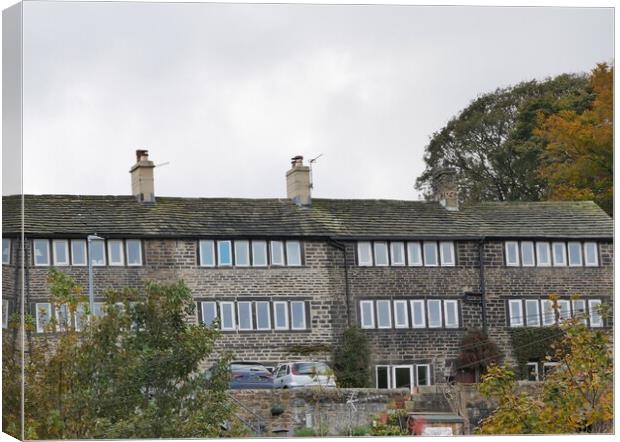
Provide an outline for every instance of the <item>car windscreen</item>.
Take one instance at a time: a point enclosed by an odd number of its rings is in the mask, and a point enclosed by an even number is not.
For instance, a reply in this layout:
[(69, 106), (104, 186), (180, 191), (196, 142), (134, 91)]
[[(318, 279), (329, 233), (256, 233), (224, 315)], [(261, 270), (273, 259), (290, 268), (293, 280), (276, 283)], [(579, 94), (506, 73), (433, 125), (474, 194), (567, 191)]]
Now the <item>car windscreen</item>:
[(297, 363), (293, 364), (293, 373), (301, 375), (323, 375), (328, 372), (329, 368), (325, 363), (307, 362), (309, 363)]
[(259, 364), (254, 365), (248, 364), (237, 364), (233, 363), (231, 364), (230, 365), (230, 370), (238, 372), (239, 371), (251, 371), (268, 372), (268, 370), (263, 366)]

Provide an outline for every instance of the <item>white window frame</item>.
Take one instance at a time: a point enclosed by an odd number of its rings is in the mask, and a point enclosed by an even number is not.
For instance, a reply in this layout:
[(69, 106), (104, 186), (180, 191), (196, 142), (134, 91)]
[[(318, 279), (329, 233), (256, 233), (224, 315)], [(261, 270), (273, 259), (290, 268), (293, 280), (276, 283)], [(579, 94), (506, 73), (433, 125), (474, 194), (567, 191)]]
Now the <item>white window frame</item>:
[[(404, 242), (390, 242), (390, 258), (392, 266), (405, 266), (406, 258), (405, 246)], [(396, 248), (400, 249), (402, 260), (398, 261), (395, 256), (396, 256)]]
[[(521, 265), (524, 267), (535, 267), (536, 265), (536, 252), (533, 241), (522, 241), (521, 244)], [(526, 263), (525, 258), (526, 254), (525, 253), (525, 248), (527, 247), (531, 248), (531, 252), (532, 262), (530, 263)]]
[[(455, 266), (455, 249), (453, 241), (441, 241), (439, 244), (440, 258), (441, 266), (451, 267)], [(444, 249), (444, 245), (448, 245), (449, 255), (450, 253), (449, 259), (445, 256)]]
[[(541, 302), (541, 306), (542, 326), (551, 326), (556, 324), (556, 318), (555, 311), (553, 307), (553, 301), (544, 298)], [(551, 313), (550, 318), (551, 316), (551, 322), (546, 319), (549, 317), (546, 313), (546, 309), (547, 305), (549, 308)]]
[[(394, 327), (398, 329), (409, 328), (408, 311), (409, 310), (408, 306), (408, 302), (405, 300), (394, 300)], [(399, 318), (398, 311), (400, 305), (404, 314), (404, 323), (399, 322)]]
[[(380, 329), (391, 329), (392, 327), (392, 317), (391, 304), (392, 304), (390, 300), (377, 300), (376, 303), (376, 310), (377, 328)], [(388, 319), (388, 323), (387, 325), (383, 324), (384, 325), (380, 324), (379, 304), (380, 305), (387, 305)]]
[[(459, 306), (457, 300), (443, 300), (444, 308), (444, 324), (445, 328), (459, 328)], [(455, 323), (448, 323), (448, 306), (454, 306)]]
[[(298, 267), (302, 266), (302, 250), (300, 241), (295, 240), (293, 241), (286, 241), (286, 258), (287, 266), (292, 267)], [(294, 246), (292, 245), (296, 245), (296, 257), (299, 262), (291, 262), (290, 246)]]
[[(252, 256), (252, 266), (257, 267), (267, 267), (269, 262), (268, 255), (268, 246), (267, 241), (263, 240), (252, 240), (251, 244)], [(264, 259), (264, 264), (257, 264), (256, 258), (259, 254), (256, 250), (255, 246), (258, 246), (261, 245), (264, 247), (264, 253), (260, 254)]]
[[(50, 247), (49, 240), (45, 239), (34, 239), (33, 242), (33, 262), (34, 266), (41, 267), (49, 266), (50, 264)], [(43, 243), (47, 244), (45, 262), (43, 263), (37, 263), (36, 250), (37, 249), (36, 245), (39, 244), (43, 244)]]
[[(217, 263), (216, 256), (216, 245), (214, 240), (199, 240), (199, 265), (202, 267), (215, 267)], [(208, 245), (206, 244), (210, 244), (211, 248), (210, 258), (212, 263), (210, 265), (205, 259), (205, 253), (203, 245)]]
[[(597, 243), (592, 241), (587, 241), (589, 242), (584, 242), (583, 247), (583, 260), (586, 267), (596, 267), (599, 265), (598, 258), (598, 248)], [(594, 248), (594, 256), (593, 254), (594, 259), (593, 261), (589, 261), (588, 259), (588, 255), (587, 250), (588, 250), (588, 246), (593, 246)]]
[[(2, 328), (4, 329), (8, 328), (9, 308), (9, 301), (5, 299), (2, 299)], [(9, 350), (4, 350), (7, 351)]]
[(385, 388), (389, 389), (392, 387), (391, 378), (391, 374), (392, 370), (390, 365), (376, 365), (375, 368), (375, 385), (377, 389), (382, 388), (378, 386), (378, 374), (379, 368), (386, 368), (387, 374), (387, 387)]
[[(93, 305), (93, 310), (91, 313), (91, 315), (97, 318), (101, 318), (106, 315), (105, 307), (105, 303), (103, 302), (95, 302)], [(97, 310), (100, 310), (101, 314), (101, 315), (96, 314)]]
[[(587, 326), (588, 322), (587, 303), (585, 299), (576, 299), (572, 301), (572, 317), (577, 319), (581, 319), (582, 323)], [(578, 308), (578, 304), (582, 304), (582, 308)], [(581, 318), (577, 318), (580, 313), (582, 316)], [(581, 312), (578, 311), (581, 310)]]
[[(71, 240), (71, 266), (88, 266), (88, 258), (87, 241), (80, 239)], [(75, 258), (74, 246), (81, 246), (84, 258), (84, 262), (77, 262)]]
[[(583, 254), (583, 250), (582, 243), (577, 241), (570, 241), (567, 243), (567, 247), (568, 261), (569, 267), (582, 267), (584, 259)], [(571, 244), (575, 244), (578, 246), (579, 254), (579, 259), (580, 257), (579, 263), (576, 263), (572, 262), (570, 251)]]
[[(551, 248), (549, 242), (536, 242), (536, 258), (537, 266), (543, 267), (547, 267), (551, 266), (551, 260), (552, 262), (551, 253)], [(541, 256), (542, 255), (541, 251), (546, 249), (547, 255), (547, 260), (543, 260)]]
[(88, 315), (86, 315), (86, 311), (88, 307), (88, 302), (82, 302), (78, 304), (74, 313), (73, 322), (76, 331), (80, 331), (83, 329), (82, 324), (87, 324), (88, 320)]
[[(390, 264), (389, 247), (387, 242), (385, 241), (375, 241), (373, 245), (374, 253), (374, 257), (373, 255), (375, 266), (380, 267), (389, 266)], [(383, 249), (384, 247), (385, 253), (385, 263), (379, 263), (379, 260), (377, 259), (379, 246)]]
[[(541, 322), (540, 315), (540, 303), (538, 299), (526, 299), (525, 302), (525, 327), (540, 327)], [(536, 315), (533, 319), (528, 312), (528, 305), (535, 305)]]
[[(248, 267), (251, 265), (250, 254), (250, 240), (234, 240), (234, 263), (235, 267)], [(242, 247), (245, 243), (245, 253), (239, 253), (238, 247)], [(242, 256), (245, 258), (245, 263), (239, 263), (239, 257)]]
[(101, 267), (106, 266), (107, 262), (106, 247), (105, 241), (96, 239), (98, 240), (93, 239), (92, 241), (91, 239), (91, 245), (90, 250), (91, 248), (91, 251), (95, 244), (101, 244), (102, 248), (102, 252), (103, 256), (101, 257), (103, 258), (102, 263), (96, 263), (91, 260), (93, 259), (90, 253), (88, 253), (88, 258), (91, 262), (93, 267)]
[[(217, 252), (217, 265), (221, 267), (232, 267), (234, 259), (234, 254), (232, 242), (231, 240), (219, 240), (216, 242)], [(228, 244), (229, 252), (229, 262), (225, 263), (222, 263), (221, 256), (221, 248), (224, 244)]]
[[(510, 327), (523, 327), (524, 321), (523, 322), (524, 317), (523, 312), (523, 303), (521, 299), (511, 299), (508, 301), (509, 307), (509, 323)], [(518, 314), (514, 314), (517, 313), (515, 309), (519, 308), (518, 309)]]
[[(138, 267), (143, 265), (142, 248), (142, 241), (139, 239), (129, 239), (125, 240), (125, 251), (126, 265), (129, 267)], [(138, 247), (139, 255), (139, 262), (137, 263), (130, 263), (129, 260), (129, 249), (130, 243), (137, 243)]]
[[(520, 252), (519, 245), (518, 241), (505, 241), (505, 259), (507, 267), (518, 267), (520, 264)], [(514, 247), (516, 260), (511, 262), (510, 255), (509, 251), (510, 247)]]
[[(202, 301), (200, 302), (201, 314), (201, 323), (202, 323), (209, 327), (214, 325), (212, 324), (217, 324), (218, 316), (217, 302), (215, 301)], [(211, 323), (207, 323), (205, 319), (206, 315), (205, 314), (205, 308), (209, 306), (209, 307), (213, 308), (215, 314), (213, 319)]]
[[(289, 329), (288, 306), (288, 302), (286, 301), (274, 301), (273, 303), (274, 317), (273, 325), (275, 330), (287, 330)], [(279, 305), (284, 305), (284, 315), (285, 325), (283, 326), (278, 326), (278, 322), (277, 307)]]
[[(562, 322), (571, 318), (571, 304), (569, 300), (565, 299), (559, 299), (558, 301), (557, 299), (559, 318), (559, 322)], [(567, 308), (567, 315), (563, 315), (563, 311), (565, 313)], [(564, 309), (561, 307), (564, 306)]]
[[(271, 319), (271, 303), (268, 301), (255, 301), (256, 323), (256, 329), (259, 330), (271, 330), (272, 326)], [(268, 323), (267, 327), (260, 327), (258, 309), (258, 305), (261, 304), (266, 304), (267, 318), (267, 323)]]
[[(598, 306), (602, 305), (602, 301), (599, 299), (589, 299), (588, 302), (589, 315), (590, 327), (595, 328), (599, 328), (604, 326), (604, 322), (601, 314), (597, 310)], [(597, 322), (593, 321), (593, 316), (595, 313), (598, 317)]]
[[(424, 300), (410, 300), (411, 318), (412, 328), (426, 328), (426, 308)], [(422, 323), (415, 323), (415, 306), (417, 305), (419, 306), (422, 316)]]
[[(362, 241), (357, 243), (357, 252), (358, 266), (373, 266), (373, 249), (371, 241)], [(363, 253), (364, 249), (367, 247), (366, 252), (368, 253)]]
[[(254, 329), (253, 319), (253, 315), (252, 302), (250, 301), (236, 301), (237, 312), (238, 326), (238, 330), (243, 331), (248, 331)], [(247, 305), (249, 313), (249, 327), (242, 328), (241, 323), (241, 305)]]
[(36, 303), (35, 306), (36, 323), (36, 327), (37, 333), (41, 333), (45, 332), (44, 326), (45, 327), (48, 325), (42, 325), (40, 322), (40, 313), (39, 315), (40, 309), (44, 306), (46, 306), (46, 311), (47, 309), (49, 319), (48, 320), (48, 324), (50, 320), (51, 322), (52, 316), (52, 308), (51, 303)]
[(408, 368), (409, 370), (409, 387), (410, 391), (415, 385), (414, 371), (413, 370), (414, 366), (409, 364), (404, 364), (402, 365), (394, 365), (391, 367), (392, 371), (391, 376), (392, 383), (391, 387), (393, 388), (397, 388), (396, 385), (396, 370), (402, 368)]
[[(11, 260), (12, 242), (10, 238), (3, 238), (2, 241), (2, 264), (6, 265), (10, 264)], [(5, 253), (4, 255), (5, 246), (5, 242), (6, 242), (8, 251), (5, 260)]]
[[(290, 304), (290, 317), (291, 315), (290, 322), (291, 330), (305, 330), (307, 329), (306, 318), (306, 302), (304, 301), (291, 301)], [(294, 326), (293, 315), (293, 305), (295, 304), (301, 304), (302, 308), (302, 312), (303, 324), (301, 327), (296, 327)]]
[(427, 383), (423, 386), (428, 386), (432, 385), (431, 374), (430, 364), (416, 364), (415, 369), (415, 385), (418, 386), (422, 386), (419, 382), (419, 376), (418, 369), (421, 368), (425, 368), (427, 373)]
[[(423, 252), (424, 266), (429, 267), (435, 267), (439, 266), (439, 252), (438, 248), (437, 243), (436, 241), (424, 241), (423, 244), (423, 248), (422, 246)], [(427, 250), (427, 245), (433, 247), (434, 251), (435, 259), (435, 263), (431, 264), (428, 262), (426, 250)]]
[[(270, 241), (270, 247), (271, 265), (274, 266), (284, 266), (285, 264), (285, 249), (283, 241), (279, 241), (274, 240)], [(281, 261), (277, 261), (275, 258), (274, 253), (276, 246), (280, 248), (280, 251)]]
[[(434, 299), (431, 299), (427, 300), (427, 318), (428, 328), (442, 328), (443, 324), (443, 317), (442, 319), (443, 313), (442, 304), (441, 300)], [(434, 305), (436, 302), (438, 306), (439, 318), (439, 324), (432, 325), (431, 321), (431, 317), (432, 318), (430, 313), (431, 305), (432, 304)]]
[[(360, 327), (363, 329), (375, 329), (375, 323), (374, 302), (371, 300), (361, 300), (360, 303)], [(364, 305), (370, 305), (370, 325), (365, 325)]]
[[(229, 301), (220, 301), (219, 306), (220, 316), (219, 314), (220, 322), (220, 329), (223, 331), (233, 331), (237, 329), (236, 314), (235, 302)], [(224, 320), (224, 306), (230, 306), (230, 310), (232, 317), (232, 327), (225, 327)]]
[[(407, 242), (407, 254), (408, 266), (420, 267), (423, 266), (423, 253), (421, 244), (417, 241), (413, 242)], [(413, 259), (413, 248), (417, 248), (418, 256), (418, 260)]]
[[(526, 367), (530, 367), (531, 366), (535, 367), (535, 371), (536, 377), (535, 382), (538, 382), (540, 379), (539, 367), (539, 363), (537, 362), (527, 362), (526, 365)], [(528, 379), (526, 380), (529, 380), (529, 371), (526, 370), (526, 372)]]
[[(566, 243), (564, 242), (557, 242), (557, 241), (552, 243), (552, 247), (553, 265), (555, 267), (566, 267), (567, 265), (567, 250)], [(562, 258), (562, 262), (558, 263), (556, 252), (556, 247), (560, 245), (562, 252), (561, 256)]]
[[(108, 264), (110, 266), (124, 266), (124, 254), (123, 241), (116, 239), (111, 239), (107, 241)], [(120, 261), (112, 261), (112, 244), (118, 244), (119, 248), (120, 257)]]
[[(53, 262), (54, 266), (68, 266), (70, 261), (69, 241), (65, 240), (54, 239), (52, 242), (52, 248)], [(65, 249), (65, 261), (60, 261), (56, 258), (58, 254), (57, 251), (59, 245), (64, 245)]]

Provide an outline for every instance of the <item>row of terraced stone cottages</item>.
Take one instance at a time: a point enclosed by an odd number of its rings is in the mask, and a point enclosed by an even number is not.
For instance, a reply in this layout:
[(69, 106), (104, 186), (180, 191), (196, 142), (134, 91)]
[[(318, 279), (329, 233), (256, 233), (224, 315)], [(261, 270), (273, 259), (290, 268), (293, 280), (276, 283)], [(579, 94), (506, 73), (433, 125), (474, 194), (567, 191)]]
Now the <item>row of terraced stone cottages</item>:
[[(515, 361), (509, 332), (516, 327), (549, 327), (573, 314), (582, 314), (590, 327), (612, 328), (612, 319), (601, 317), (597, 306), (613, 303), (613, 221), (593, 202), (492, 202), (460, 207), (451, 171), (442, 171), (436, 176), (434, 201), (314, 199), (311, 195), (310, 170), (297, 156), (286, 174), (287, 198), (265, 199), (155, 197), (152, 163), (146, 151), (137, 151), (137, 163), (131, 169), (133, 195), (105, 196), (71, 195), (23, 195), (23, 227), (20, 195), (3, 197), (3, 328), (24, 297), (27, 310), (36, 315), (36, 333), (43, 333), (47, 320), (59, 313), (49, 301), (46, 276), (50, 266), (57, 266), (87, 288), (88, 281), (86, 236), (96, 233), (101, 239), (92, 243), (95, 301), (100, 303), (103, 289), (114, 287), (140, 287), (148, 280), (184, 280), (191, 289), (198, 308), (193, 320), (209, 323), (219, 316), (223, 336), (218, 345), (234, 352), (237, 358), (272, 364), (299, 359), (299, 346), (326, 350), (338, 345), (346, 326), (357, 325), (368, 335), (372, 346), (373, 380), (377, 388), (434, 385), (456, 375), (455, 358), (459, 355), (462, 338), (468, 329), (485, 329), (510, 361)], [(531, 360), (528, 366), (532, 379), (543, 375), (545, 361)], [(550, 292), (560, 295), (558, 315), (547, 298)], [(313, 353), (313, 359), (329, 360), (330, 353)], [(23, 293), (18, 268), (25, 262)]]

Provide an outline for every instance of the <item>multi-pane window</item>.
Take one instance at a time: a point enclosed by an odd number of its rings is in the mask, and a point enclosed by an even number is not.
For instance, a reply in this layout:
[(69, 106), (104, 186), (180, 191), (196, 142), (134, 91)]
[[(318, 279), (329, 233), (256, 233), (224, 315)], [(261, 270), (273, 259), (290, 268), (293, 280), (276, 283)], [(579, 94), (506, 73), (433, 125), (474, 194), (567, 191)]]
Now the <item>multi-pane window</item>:
[(142, 244), (141, 240), (132, 239), (128, 239), (126, 242), (126, 248), (127, 266), (142, 266)]
[(408, 304), (406, 300), (395, 300), (394, 303), (394, 322), (395, 328), (409, 328), (408, 319)]
[(454, 243), (451, 241), (443, 241), (439, 243), (440, 250), (441, 266), (455, 266), (454, 251)]
[(258, 301), (255, 303), (256, 309), (256, 326), (257, 330), (267, 330), (271, 329), (271, 324), (270, 303), (267, 301)]
[(585, 266), (598, 266), (598, 261), (597, 242), (585, 242), (584, 244)]
[(536, 242), (536, 246), (537, 266), (551, 266), (551, 259), (550, 246), (548, 242)]
[(391, 265), (396, 266), (405, 266), (405, 248), (403, 242), (390, 242), (391, 261)]
[(426, 386), (431, 385), (431, 372), (429, 364), (410, 364), (406, 365), (375, 365), (375, 372), (376, 388), (384, 389), (391, 388), (410, 388), (414, 386)]
[(426, 241), (423, 243), (424, 257), (424, 262), (425, 266), (437, 266), (438, 264), (437, 247), (437, 243), (433, 241)]
[(285, 262), (284, 257), (284, 246), (282, 241), (271, 241), (270, 246), (271, 244), (271, 264), (275, 266), (284, 266)]
[(419, 242), (407, 242), (407, 246), (408, 266), (422, 266), (423, 264), (421, 245)]
[(37, 239), (33, 241), (34, 259), (34, 266), (50, 266), (50, 258), (49, 241), (47, 240)]
[(73, 266), (87, 266), (87, 244), (85, 240), (71, 240), (71, 261)]
[(582, 246), (580, 242), (568, 242), (568, 256), (569, 266), (582, 266)]
[(262, 266), (267, 266), (268, 261), (267, 258), (267, 245), (266, 241), (252, 241), (252, 262), (253, 266), (264, 267)]
[(301, 330), (306, 329), (306, 321), (305, 306), (305, 302), (301, 301), (291, 301), (290, 305), (291, 307), (291, 329), (296, 330)]
[(374, 242), (374, 254), (375, 266), (389, 266), (388, 247), (387, 242)]
[(522, 262), (522, 266), (527, 267), (535, 266), (534, 247), (533, 242), (529, 241), (521, 241)]
[(427, 300), (428, 320), (428, 328), (438, 328), (442, 326), (441, 301), (439, 300)]
[(69, 266), (69, 261), (68, 240), (53, 240), (52, 243), (53, 261), (55, 266)]
[(235, 265), (242, 267), (249, 266), (250, 262), (249, 241), (245, 240), (239, 240), (234, 242), (235, 258)]
[(301, 247), (299, 241), (280, 241), (276, 240), (267, 242), (266, 240), (222, 240), (218, 241), (210, 240), (199, 240), (199, 265), (205, 267), (222, 266), (226, 267), (234, 265), (238, 267), (265, 267), (269, 265), (276, 266), (301, 266)]
[(5, 264), (10, 264), (11, 250), (11, 240), (7, 238), (3, 238), (2, 241), (2, 263)]
[(107, 245), (108, 243), (108, 258), (110, 266), (120, 266), (124, 265), (123, 242), (122, 240), (108, 240)]
[[(602, 318), (598, 310), (601, 303), (601, 299), (591, 299), (587, 301), (583, 299), (577, 299), (572, 301), (568, 299), (557, 299), (557, 311), (554, 307), (554, 301), (547, 299), (510, 299), (508, 302), (508, 322), (511, 327), (520, 327), (524, 325), (529, 327), (550, 326), (569, 319), (575, 318), (587, 325), (589, 320), (590, 327), (602, 327), (603, 323)], [(523, 304), (525, 307), (525, 313), (523, 313)]]
[(286, 241), (286, 248), (287, 266), (302, 266), (301, 253), (301, 246), (299, 241)]
[(551, 243), (543, 241), (534, 243), (533, 241), (505, 241), (505, 256), (506, 266), (541, 267), (563, 267), (568, 265), (572, 267), (587, 266), (599, 266), (597, 243), (593, 242), (567, 241), (569, 242), (555, 241)]
[(52, 311), (50, 303), (37, 303), (35, 306), (36, 314), (36, 329), (38, 333), (44, 332), (50, 321), (52, 317)]
[(387, 300), (380, 300), (376, 302), (377, 306), (377, 328), (391, 328), (392, 324), (391, 323), (391, 301)]
[(454, 241), (423, 241), (425, 242), (413, 241), (408, 242), (400, 241), (361, 241), (357, 243), (357, 262), (359, 266), (408, 266), (412, 267), (419, 266), (442, 266), (453, 267), (456, 263), (456, 259), (454, 245)]
[(90, 259), (93, 266), (106, 266), (105, 240), (91, 240), (90, 247)]
[(225, 240), (227, 241), (217, 241), (218, 263), (219, 266), (232, 266), (232, 245), (231, 241)]

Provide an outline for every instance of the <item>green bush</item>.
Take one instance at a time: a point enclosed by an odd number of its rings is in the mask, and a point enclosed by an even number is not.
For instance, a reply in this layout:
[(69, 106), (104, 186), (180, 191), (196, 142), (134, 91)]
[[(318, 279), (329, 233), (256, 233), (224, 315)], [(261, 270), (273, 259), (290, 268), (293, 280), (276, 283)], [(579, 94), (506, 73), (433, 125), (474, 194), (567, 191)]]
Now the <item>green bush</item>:
[(315, 428), (299, 428), (294, 431), (294, 437), (316, 437), (317, 435), (314, 429)]
[(344, 333), (342, 346), (337, 349), (334, 355), (334, 369), (338, 385), (343, 388), (366, 388), (370, 386), (370, 372), (371, 354), (370, 347), (367, 336), (357, 327), (350, 327)]

